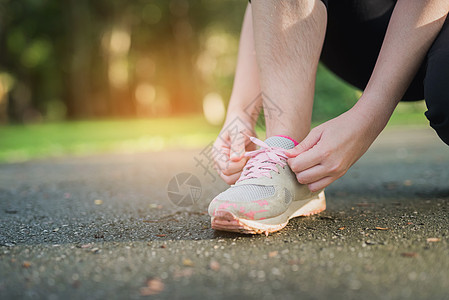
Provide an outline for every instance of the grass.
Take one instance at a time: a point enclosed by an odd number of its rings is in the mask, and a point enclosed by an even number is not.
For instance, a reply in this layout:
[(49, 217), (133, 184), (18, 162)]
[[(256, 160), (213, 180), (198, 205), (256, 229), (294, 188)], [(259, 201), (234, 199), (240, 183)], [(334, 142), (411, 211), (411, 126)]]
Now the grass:
[[(33, 159), (46, 158), (70, 155), (78, 156), (103, 153), (126, 153), (156, 151), (171, 149), (188, 149), (204, 147), (215, 139), (221, 127), (211, 125), (200, 115), (177, 118), (163, 118), (147, 120), (115, 120), (48, 123), (29, 125), (18, 125), (0, 126), (0, 163), (7, 163), (25, 161)], [(424, 108), (422, 103), (402, 103), (393, 115), (387, 127), (408, 126), (424, 126), (428, 123), (423, 114)]]
[(53, 123), (49, 123), (30, 125), (13, 125), (0, 127), (0, 162), (10, 162), (25, 161), (30, 159), (39, 158), (55, 157), (65, 155), (85, 155), (97, 153), (108, 153), (115, 152), (126, 153), (150, 151), (158, 151), (173, 148), (187, 149), (205, 145), (215, 138), (220, 128), (208, 124), (205, 119), (200, 116), (192, 116), (179, 118), (164, 118), (148, 120), (122, 120), (88, 121)]
[(423, 113), (427, 110), (424, 101), (419, 101), (417, 102), (403, 103), (399, 103), (399, 104), (392, 116), (388, 124), (387, 128), (395, 127), (400, 126), (406, 126), (408, 127), (413, 126), (424, 127), (430, 125), (428, 120)]

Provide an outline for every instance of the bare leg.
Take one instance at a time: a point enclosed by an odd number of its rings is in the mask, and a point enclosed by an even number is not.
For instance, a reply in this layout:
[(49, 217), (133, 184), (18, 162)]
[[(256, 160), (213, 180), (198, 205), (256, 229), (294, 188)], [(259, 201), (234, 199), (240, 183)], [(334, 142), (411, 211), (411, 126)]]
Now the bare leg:
[[(252, 6), (254, 33), (256, 53), (259, 70), (259, 76), (261, 89), (264, 95), (263, 100), (266, 119), (267, 137), (275, 135), (287, 135), (299, 141), (303, 140), (309, 132), (310, 127), (317, 67), (325, 34), (327, 18), (327, 12), (323, 3), (318, 0), (285, 0), (281, 1), (253, 1)], [(281, 113), (270, 113), (274, 105), (279, 106)]]
[[(326, 9), (319, 0), (253, 0), (252, 8), (255, 48), (267, 128), (267, 137), (275, 135), (287, 135), (297, 140), (305, 138), (310, 129), (316, 71), (326, 28)], [(325, 209), (324, 192), (312, 194), (305, 185), (298, 184), (289, 168), (284, 168), (287, 162), (286, 154), (275, 146), (276, 137), (265, 143), (252, 140), (262, 148), (249, 154), (250, 157), (238, 182), (212, 200), (208, 210), (213, 228), (223, 230), (247, 233), (268, 233), (281, 230), (293, 216), (304, 216), (320, 212)], [(271, 111), (274, 105), (283, 111), (279, 115)], [(246, 73), (254, 76), (255, 71)], [(294, 201), (300, 199), (308, 201)]]

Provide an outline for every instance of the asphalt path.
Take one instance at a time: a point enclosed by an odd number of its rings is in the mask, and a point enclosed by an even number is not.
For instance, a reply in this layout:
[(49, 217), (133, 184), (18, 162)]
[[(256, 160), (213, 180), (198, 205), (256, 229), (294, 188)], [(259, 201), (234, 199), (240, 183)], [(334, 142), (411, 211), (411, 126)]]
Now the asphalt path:
[[(208, 203), (214, 195), (226, 188), (225, 184), (204, 168), (209, 162), (201, 149), (132, 154), (114, 154), (85, 157), (68, 157), (0, 165), (0, 299), (42, 298), (47, 299), (135, 299), (145, 297), (160, 299), (208, 298), (221, 299), (380, 299), (449, 299), (449, 148), (440, 141), (429, 128), (387, 129), (364, 157), (342, 178), (326, 190), (328, 209), (320, 215), (293, 219), (283, 231), (267, 236), (250, 236), (212, 231), (206, 211)], [(182, 181), (181, 172), (199, 180), (176, 189), (176, 178)], [(193, 188), (193, 198), (178, 198)]]

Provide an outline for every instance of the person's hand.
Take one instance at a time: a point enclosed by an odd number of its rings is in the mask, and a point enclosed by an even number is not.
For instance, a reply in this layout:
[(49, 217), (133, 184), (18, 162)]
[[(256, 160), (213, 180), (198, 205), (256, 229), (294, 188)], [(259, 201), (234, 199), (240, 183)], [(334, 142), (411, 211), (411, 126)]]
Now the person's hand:
[(246, 116), (235, 114), (229, 114), (219, 135), (213, 145), (213, 151), (214, 167), (222, 179), (229, 185), (234, 184), (238, 179), (247, 161), (247, 157), (244, 156), (245, 151), (251, 151), (256, 149), (255, 145), (251, 143), (248, 136), (256, 136), (254, 129), (254, 125), (250, 118)]
[(363, 116), (353, 108), (345, 113), (335, 118), (312, 129), (306, 138), (294, 148), (286, 152), (289, 158), (288, 163), (293, 172), (294, 172), (299, 183), (308, 185), (309, 189), (313, 192), (321, 190), (337, 179), (343, 176), (354, 163), (364, 154), (383, 128), (384, 126), (380, 121), (370, 117)]

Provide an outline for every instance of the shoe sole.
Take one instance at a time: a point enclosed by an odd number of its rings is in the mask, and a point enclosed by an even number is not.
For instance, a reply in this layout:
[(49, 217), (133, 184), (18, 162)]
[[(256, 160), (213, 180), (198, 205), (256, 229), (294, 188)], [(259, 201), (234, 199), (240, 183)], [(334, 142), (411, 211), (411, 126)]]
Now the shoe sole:
[(223, 231), (238, 232), (248, 234), (264, 234), (268, 236), (269, 233), (277, 232), (285, 227), (290, 219), (301, 216), (308, 216), (320, 213), (326, 209), (326, 204), (324, 191), (322, 191), (315, 198), (298, 201), (294, 201), (284, 213), (276, 217), (260, 220), (250, 220), (239, 218), (229, 211), (221, 210), (215, 211), (215, 216), (211, 218), (211, 225), (213, 229)]

